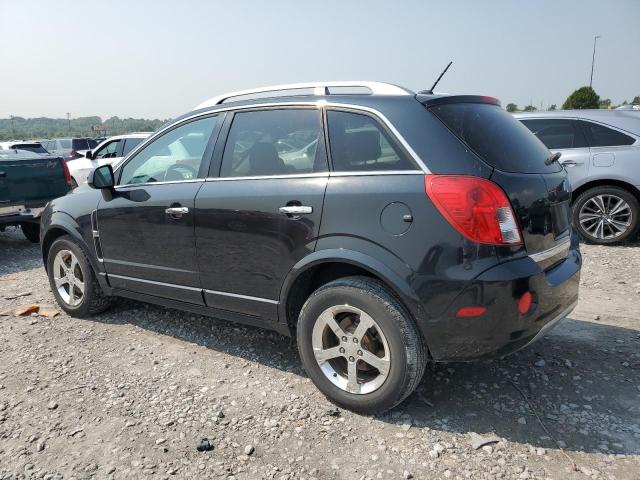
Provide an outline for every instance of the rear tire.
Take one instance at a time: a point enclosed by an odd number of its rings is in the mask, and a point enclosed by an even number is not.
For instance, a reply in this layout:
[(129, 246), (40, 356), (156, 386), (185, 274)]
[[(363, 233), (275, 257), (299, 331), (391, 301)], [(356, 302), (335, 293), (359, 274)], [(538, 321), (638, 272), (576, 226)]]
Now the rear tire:
[(104, 294), (98, 282), (95, 274), (82, 248), (72, 237), (65, 235), (55, 240), (49, 250), (47, 260), (47, 272), (51, 289), (60, 307), (71, 316), (78, 317), (83, 317), (99, 313), (110, 307), (113, 302), (113, 298)]
[(300, 313), (297, 331), (297, 341), (302, 362), (308, 375), (321, 392), (331, 401), (340, 406), (353, 411), (368, 414), (383, 412), (396, 406), (415, 390), (423, 375), (427, 360), (427, 349), (421, 334), (407, 310), (386, 286), (376, 279), (358, 276), (338, 279), (319, 288), (307, 299)]
[(39, 223), (22, 223), (21, 228), (23, 234), (30, 242), (35, 243), (40, 243), (40, 227)]
[(598, 186), (587, 190), (578, 196), (573, 205), (573, 218), (574, 224), (582, 238), (589, 243), (603, 245), (609, 245), (625, 241), (632, 237), (637, 232), (640, 213), (640, 205), (637, 198), (628, 190), (615, 186)]

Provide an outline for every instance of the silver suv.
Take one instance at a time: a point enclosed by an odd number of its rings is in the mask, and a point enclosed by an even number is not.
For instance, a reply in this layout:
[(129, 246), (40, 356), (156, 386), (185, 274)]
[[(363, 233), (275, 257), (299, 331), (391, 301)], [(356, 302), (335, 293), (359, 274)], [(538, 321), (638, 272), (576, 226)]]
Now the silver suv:
[(516, 118), (526, 126), (553, 152), (561, 153), (560, 162), (567, 170), (573, 189), (573, 216), (574, 224), (584, 239), (592, 243), (609, 244), (627, 240), (635, 234), (639, 226), (640, 208), (640, 112), (627, 110), (568, 110), (564, 111), (532, 112), (515, 114)]

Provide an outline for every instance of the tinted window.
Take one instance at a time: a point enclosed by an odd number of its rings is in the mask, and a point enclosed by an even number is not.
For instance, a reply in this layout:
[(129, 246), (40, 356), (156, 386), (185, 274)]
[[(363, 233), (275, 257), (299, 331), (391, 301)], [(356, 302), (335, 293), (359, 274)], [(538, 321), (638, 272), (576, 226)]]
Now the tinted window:
[(560, 166), (556, 161), (547, 167), (544, 162), (551, 155), (546, 146), (533, 135), (526, 127), (497, 105), (477, 103), (454, 103), (436, 106), (430, 109), (451, 131), (489, 165), (506, 172), (540, 173), (560, 171)]
[(590, 146), (594, 147), (611, 146), (619, 146), (630, 145), (636, 142), (634, 138), (615, 130), (592, 122), (582, 121), (582, 123), (586, 130), (589, 140)]
[(95, 139), (88, 139), (89, 148), (93, 149), (94, 148), (99, 144)]
[(66, 149), (71, 148), (71, 140), (69, 139), (62, 139), (58, 141), (60, 145), (60, 148), (62, 148)]
[(124, 140), (124, 144), (122, 156), (125, 156), (144, 140), (143, 138), (128, 138)]
[(35, 153), (40, 153), (44, 154), (48, 153), (47, 151), (41, 144), (37, 143), (31, 143), (27, 144), (14, 144), (12, 148), (16, 149), (25, 150)]
[(577, 121), (566, 119), (532, 119), (530, 120), (522, 120), (522, 123), (530, 130), (550, 149), (582, 148), (588, 146)]
[(185, 124), (173, 129), (157, 138), (132, 157), (123, 167), (119, 183), (124, 184), (166, 181), (177, 181), (194, 179), (199, 177), (199, 171), (208, 142), (217, 122), (218, 117), (209, 117)]
[(73, 139), (72, 142), (72, 148), (75, 150), (87, 150), (91, 148), (87, 139)]
[(314, 109), (282, 109), (236, 113), (226, 143), (222, 163), (221, 176), (226, 177), (260, 176), (298, 174), (327, 171), (326, 158), (322, 140), (323, 134), (320, 112)]
[(369, 171), (392, 170), (412, 170), (416, 168), (408, 158), (394, 145), (392, 140), (376, 120), (366, 115), (337, 111), (328, 111), (329, 137), (332, 162), (334, 171)]

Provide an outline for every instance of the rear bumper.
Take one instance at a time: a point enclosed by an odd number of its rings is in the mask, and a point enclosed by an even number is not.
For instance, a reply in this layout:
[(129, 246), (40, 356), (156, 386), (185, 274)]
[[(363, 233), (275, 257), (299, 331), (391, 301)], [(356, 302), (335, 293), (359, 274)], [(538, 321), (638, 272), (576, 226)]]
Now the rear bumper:
[[(526, 257), (500, 264), (482, 273), (459, 294), (443, 316), (436, 320), (430, 321), (427, 327), (427, 341), (432, 357), (437, 361), (463, 361), (502, 356), (515, 352), (540, 338), (561, 320), (571, 313), (578, 300), (579, 279), (582, 260), (576, 239), (570, 245), (566, 258), (546, 269), (530, 257)], [(480, 316), (459, 318), (455, 315), (461, 307), (486, 306), (486, 312)], [(525, 292), (531, 292), (535, 301), (532, 307), (525, 315), (518, 311), (518, 301)]]
[(8, 206), (0, 207), (0, 225), (10, 225), (38, 221), (41, 214), (45, 207), (44, 206), (36, 208), (29, 208), (24, 205), (14, 205)]

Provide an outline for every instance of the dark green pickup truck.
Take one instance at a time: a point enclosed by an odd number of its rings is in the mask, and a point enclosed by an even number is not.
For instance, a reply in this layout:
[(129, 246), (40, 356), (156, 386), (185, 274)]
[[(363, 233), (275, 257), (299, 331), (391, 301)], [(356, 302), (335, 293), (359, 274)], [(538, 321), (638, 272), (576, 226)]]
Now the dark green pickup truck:
[(55, 198), (65, 195), (71, 188), (71, 177), (65, 161), (59, 157), (33, 153), (28, 150), (0, 150), (0, 232), (8, 225), (20, 225), (26, 238), (35, 243), (39, 242), (39, 217), (47, 202)]

